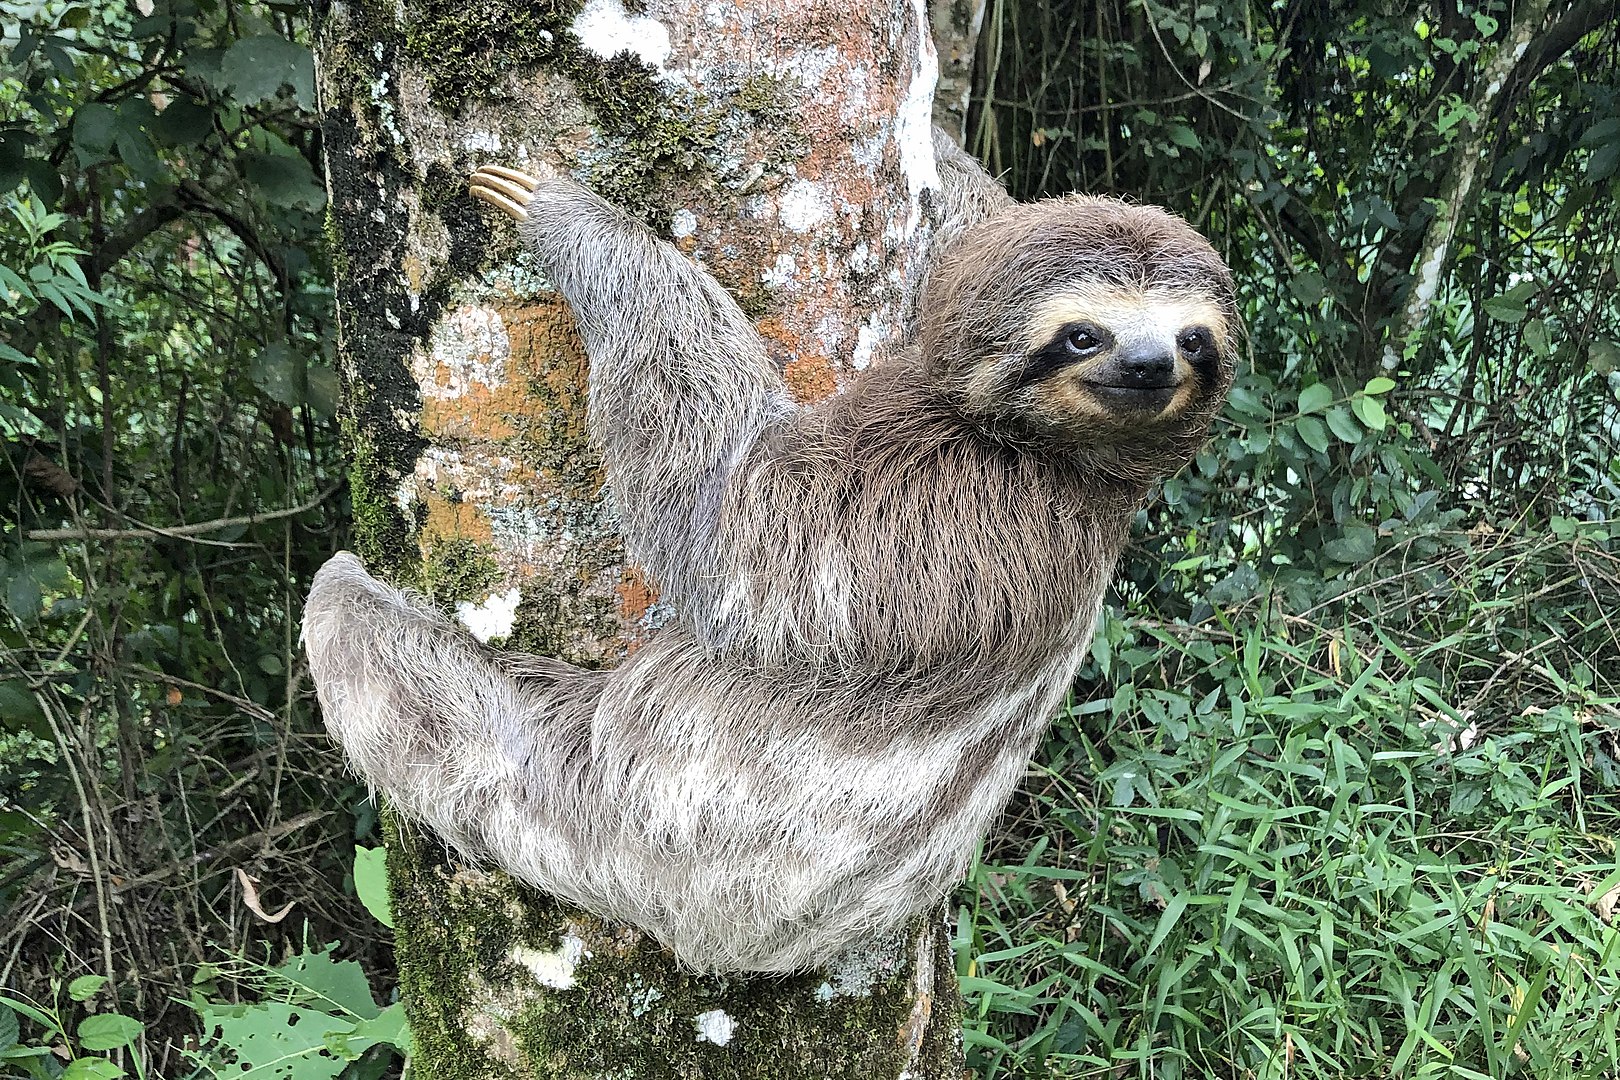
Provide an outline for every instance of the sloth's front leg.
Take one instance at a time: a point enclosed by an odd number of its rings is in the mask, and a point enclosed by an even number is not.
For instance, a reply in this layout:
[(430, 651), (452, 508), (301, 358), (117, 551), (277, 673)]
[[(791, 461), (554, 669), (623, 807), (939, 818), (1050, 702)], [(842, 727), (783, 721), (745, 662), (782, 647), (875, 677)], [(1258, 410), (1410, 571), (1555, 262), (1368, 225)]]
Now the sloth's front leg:
[(559, 176), (535, 177), (507, 167), (485, 166), (471, 175), (470, 193), (518, 221), (522, 236), (574, 310), (590, 361), (591, 431), (601, 449), (630, 556), (652, 574), (670, 598), (692, 610), (710, 602), (703, 568), (713, 564), (708, 548), (716, 530), (721, 491), (761, 431), (791, 411), (790, 397), (758, 334), (736, 303), (710, 275), (642, 225), (573, 181)]

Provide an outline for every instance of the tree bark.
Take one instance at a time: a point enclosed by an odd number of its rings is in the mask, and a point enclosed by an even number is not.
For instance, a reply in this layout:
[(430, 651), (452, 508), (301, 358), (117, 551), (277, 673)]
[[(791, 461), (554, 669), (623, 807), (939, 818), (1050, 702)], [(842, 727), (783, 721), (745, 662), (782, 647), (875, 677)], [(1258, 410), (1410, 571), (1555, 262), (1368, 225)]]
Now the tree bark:
[[(327, 9), (317, 41), (336, 278), (357, 548), (373, 571), (431, 593), (481, 637), (584, 665), (610, 665), (670, 617), (651, 586), (625, 564), (585, 425), (587, 362), (566, 307), (519, 249), (514, 232), (467, 197), (464, 178), (479, 163), (546, 164), (579, 177), (671, 238), (730, 289), (757, 323), (799, 398), (814, 400), (901, 338), (937, 220), (939, 179), (928, 130), (936, 63), (922, 0), (861, 0), (833, 5), (807, 0), (650, 0), (629, 13), (616, 1), (425, 0), (407, 7), (364, 0)], [(533, 893), (498, 872), (455, 865), (430, 837), (394, 828), (389, 850), (401, 983), (418, 1048), (417, 1075), (432, 1077), (946, 1077), (960, 1074), (959, 1004), (948, 936), (937, 916), (852, 950), (823, 971), (790, 978), (700, 977), (681, 970), (654, 942)]]
[(988, 0), (929, 0), (930, 17), (939, 61), (939, 75), (934, 98), (934, 122), (960, 145), (966, 143), (967, 127), (972, 101), (973, 76), (979, 36), (986, 10)]
[(1415, 348), (1432, 312), (1449, 261), (1459, 222), (1469, 213), (1475, 194), (1493, 112), (1519, 65), (1529, 56), (1532, 63), (1539, 62), (1541, 51), (1530, 47), (1546, 18), (1549, 0), (1527, 0), (1517, 6), (1507, 32), (1479, 79), (1479, 90), (1470, 104), (1476, 119), (1464, 121), (1449, 156), (1451, 163), (1432, 202), (1434, 215), (1425, 231), (1414, 264), (1414, 277), (1385, 345), (1381, 361), (1384, 370), (1396, 370), (1411, 349)]

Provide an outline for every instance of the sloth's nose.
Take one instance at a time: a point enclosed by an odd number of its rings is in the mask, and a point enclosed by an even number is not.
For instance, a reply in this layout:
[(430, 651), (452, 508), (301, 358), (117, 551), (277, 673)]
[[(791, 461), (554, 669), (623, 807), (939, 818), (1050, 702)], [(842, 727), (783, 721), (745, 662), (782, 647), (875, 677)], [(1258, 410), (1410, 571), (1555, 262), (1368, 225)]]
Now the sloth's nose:
[(1141, 348), (1123, 353), (1116, 358), (1116, 366), (1119, 378), (1119, 385), (1131, 388), (1150, 389), (1166, 388), (1176, 384), (1176, 370), (1174, 357), (1168, 352), (1155, 348)]

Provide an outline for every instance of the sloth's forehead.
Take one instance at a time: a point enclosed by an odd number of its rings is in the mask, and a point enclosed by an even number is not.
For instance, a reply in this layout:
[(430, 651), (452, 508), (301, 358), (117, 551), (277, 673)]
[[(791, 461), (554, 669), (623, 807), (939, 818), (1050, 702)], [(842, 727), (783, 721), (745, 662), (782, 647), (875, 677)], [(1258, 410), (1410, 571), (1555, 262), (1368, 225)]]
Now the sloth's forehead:
[(1087, 323), (1104, 328), (1119, 338), (1172, 335), (1196, 325), (1209, 329), (1219, 341), (1226, 339), (1228, 318), (1214, 298), (1200, 290), (1160, 286), (1141, 288), (1101, 282), (1084, 282), (1068, 286), (1035, 302), (1026, 323), (1026, 340), (1031, 349), (1046, 344), (1077, 323)]

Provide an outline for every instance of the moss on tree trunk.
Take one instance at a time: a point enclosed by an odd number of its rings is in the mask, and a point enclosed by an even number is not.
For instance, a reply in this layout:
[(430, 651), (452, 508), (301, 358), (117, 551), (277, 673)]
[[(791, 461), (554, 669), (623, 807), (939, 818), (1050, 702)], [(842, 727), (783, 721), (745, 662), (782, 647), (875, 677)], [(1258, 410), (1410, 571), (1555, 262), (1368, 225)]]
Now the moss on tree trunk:
[[(871, 0), (832, 7), (800, 0), (744, 3), (536, 3), (531, 0), (430, 0), (405, 7), (363, 0), (328, 9), (317, 40), (331, 204), (329, 233), (337, 270), (345, 421), (352, 451), (357, 548), (373, 571), (426, 591), (485, 635), (585, 665), (611, 665), (670, 615), (623, 556), (585, 425), (587, 363), (569, 313), (504, 223), (492, 220), (465, 193), (465, 175), (485, 161), (566, 169), (643, 219), (708, 268), (753, 315), (797, 396), (813, 400), (900, 337), (931, 238), (937, 183), (927, 131), (935, 62), (921, 2)], [(680, 970), (656, 943), (527, 890), (497, 871), (455, 865), (432, 838), (395, 828), (389, 843), (402, 986), (418, 1047), (417, 1074), (429, 1077), (911, 1077), (955, 1077), (960, 1071), (959, 1006), (947, 935), (936, 918), (851, 950), (823, 971), (789, 978), (702, 977)]]

